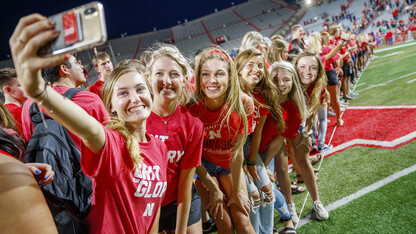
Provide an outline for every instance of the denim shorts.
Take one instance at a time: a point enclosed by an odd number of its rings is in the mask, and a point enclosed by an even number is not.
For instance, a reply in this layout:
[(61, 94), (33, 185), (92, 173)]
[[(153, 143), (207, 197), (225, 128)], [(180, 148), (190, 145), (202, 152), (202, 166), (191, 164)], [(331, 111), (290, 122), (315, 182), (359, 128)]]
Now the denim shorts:
[[(177, 212), (177, 201), (175, 201), (167, 205), (161, 207), (161, 210), (159, 224), (159, 232), (162, 232), (164, 230), (175, 230), (176, 226)], [(188, 224), (187, 225), (188, 227), (200, 221), (201, 219), (201, 199), (194, 185), (192, 185), (192, 192), (191, 203), (188, 220)]]
[(204, 166), (206, 170), (209, 174), (211, 176), (217, 176), (226, 175), (231, 173), (230, 169), (225, 169), (217, 165), (206, 160), (202, 158), (201, 161), (201, 162)]
[(335, 85), (338, 85), (339, 83), (338, 78), (336, 74), (335, 70), (331, 70), (327, 72), (326, 73), (328, 79), (327, 81), (327, 85), (331, 86)]

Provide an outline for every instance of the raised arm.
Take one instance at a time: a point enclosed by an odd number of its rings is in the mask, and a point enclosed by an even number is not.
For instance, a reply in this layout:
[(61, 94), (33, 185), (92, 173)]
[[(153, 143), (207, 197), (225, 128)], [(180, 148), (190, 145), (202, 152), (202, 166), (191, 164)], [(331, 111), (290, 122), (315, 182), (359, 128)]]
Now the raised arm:
[(41, 69), (61, 64), (70, 58), (68, 54), (51, 56), (40, 57), (37, 53), (40, 47), (48, 42), (58, 36), (59, 32), (53, 28), (53, 22), (38, 14), (32, 14), (21, 18), (12, 35), (9, 41), (13, 59), (20, 83), (27, 94), (36, 100), (51, 116), (51, 117), (80, 138), (83, 142), (92, 152), (97, 153), (101, 150), (105, 142), (105, 135), (104, 130), (101, 124), (87, 113), (80, 107), (71, 101), (65, 98), (48, 85), (47, 86), (41, 75)]

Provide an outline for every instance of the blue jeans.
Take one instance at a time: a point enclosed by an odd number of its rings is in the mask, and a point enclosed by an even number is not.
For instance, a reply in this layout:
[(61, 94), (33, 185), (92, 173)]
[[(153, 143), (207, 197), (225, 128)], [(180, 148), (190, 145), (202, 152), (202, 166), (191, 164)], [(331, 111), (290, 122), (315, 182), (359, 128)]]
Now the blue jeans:
[[(273, 229), (274, 213), (273, 206), (275, 202), (273, 191), (271, 191), (267, 194), (260, 189), (269, 184), (272, 184), (269, 178), (265, 167), (262, 160), (260, 158), (257, 154), (256, 161), (256, 169), (261, 181), (253, 177), (254, 183), (250, 183), (246, 174), (244, 174), (246, 181), (248, 193), (253, 205), (250, 214), (250, 220), (256, 233), (273, 233)], [(244, 146), (244, 154), (245, 158), (248, 158), (250, 152), (251, 146), (251, 135), (249, 135), (246, 142)], [(257, 199), (253, 197), (259, 197)]]
[[(317, 115), (318, 117), (318, 121), (315, 121), (315, 122), (312, 129), (313, 130), (312, 139), (312, 144), (315, 144), (316, 136), (317, 133), (318, 135), (318, 146), (319, 148), (323, 148), (324, 146), (326, 133), (327, 131), (327, 106), (325, 105), (323, 106), (319, 106)], [(317, 130), (317, 123), (319, 120), (319, 126)]]
[[(286, 202), (284, 197), (281, 192), (277, 189), (275, 183), (272, 183), (273, 187), (273, 191), (275, 196), (275, 200), (274, 207), (279, 213), (281, 217), (282, 220), (285, 221), (291, 220), (291, 216)], [(273, 173), (274, 171), (274, 158), (273, 158), (270, 163), (269, 166), (269, 171), (270, 169)], [(265, 151), (259, 155), (263, 160), (265, 156), (268, 149), (268, 146)]]

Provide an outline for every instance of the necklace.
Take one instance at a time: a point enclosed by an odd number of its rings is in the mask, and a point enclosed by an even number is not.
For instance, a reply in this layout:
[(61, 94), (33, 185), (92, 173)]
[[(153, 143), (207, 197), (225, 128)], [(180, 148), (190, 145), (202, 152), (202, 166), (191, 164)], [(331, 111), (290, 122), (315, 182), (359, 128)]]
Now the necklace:
[(167, 124), (171, 119), (173, 117), (176, 110), (176, 108), (173, 112), (173, 113), (170, 114), (169, 118), (165, 119), (158, 113), (154, 110), (152, 111), (165, 123), (163, 124)]

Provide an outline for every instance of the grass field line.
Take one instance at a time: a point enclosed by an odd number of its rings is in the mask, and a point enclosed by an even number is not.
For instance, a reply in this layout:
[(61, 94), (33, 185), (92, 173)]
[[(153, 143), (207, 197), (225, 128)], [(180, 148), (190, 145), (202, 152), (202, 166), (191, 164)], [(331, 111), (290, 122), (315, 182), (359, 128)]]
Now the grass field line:
[(396, 80), (408, 77), (409, 76), (416, 74), (416, 72), (412, 72), (412, 73), (407, 74), (391, 80), (381, 83), (373, 85), (370, 85), (369, 87), (356, 91), (359, 92), (373, 88), (386, 85), (387, 84)]
[[(326, 206), (325, 209), (329, 212), (349, 203), (354, 200), (361, 197), (362, 196), (378, 189), (383, 186), (400, 178), (411, 173), (416, 171), (416, 164), (412, 166), (401, 171), (395, 173), (389, 176), (362, 189), (337, 201), (334, 202)], [(299, 221), (298, 227), (300, 227), (310, 222), (315, 219), (314, 214), (310, 214), (304, 218)]]
[(392, 46), (385, 48), (375, 50), (375, 54), (376, 53), (392, 50), (395, 49), (409, 46), (416, 45), (416, 41), (408, 44), (393, 46)]
[(355, 145), (371, 145), (380, 147), (384, 147), (391, 148), (416, 138), (416, 131), (396, 139), (392, 141), (382, 141), (363, 139), (355, 139), (341, 144), (327, 151), (327, 154), (331, 154), (335, 152), (344, 150)]
[(408, 84), (413, 82), (416, 81), (416, 79), (412, 79), (414, 80), (411, 80), (405, 83), (409, 83)]
[(397, 109), (416, 108), (416, 105), (388, 105), (374, 106), (371, 105), (367, 106), (348, 106), (348, 109)]
[(381, 56), (375, 56), (375, 58), (383, 58), (388, 57), (399, 54), (404, 53), (404, 51), (400, 51), (396, 52), (393, 53), (389, 54), (388, 54)]

